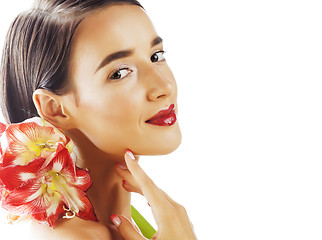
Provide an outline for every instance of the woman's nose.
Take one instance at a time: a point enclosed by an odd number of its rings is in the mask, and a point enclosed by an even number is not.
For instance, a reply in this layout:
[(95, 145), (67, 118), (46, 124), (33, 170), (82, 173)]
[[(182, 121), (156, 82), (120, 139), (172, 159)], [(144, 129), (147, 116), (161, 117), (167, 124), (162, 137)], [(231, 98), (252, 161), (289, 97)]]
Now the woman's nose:
[(170, 96), (173, 92), (175, 87), (174, 85), (174, 81), (171, 77), (164, 74), (158, 70), (154, 70), (152, 74), (149, 75), (150, 79), (148, 80), (149, 84), (150, 82), (148, 90), (147, 97), (149, 101), (157, 101)]

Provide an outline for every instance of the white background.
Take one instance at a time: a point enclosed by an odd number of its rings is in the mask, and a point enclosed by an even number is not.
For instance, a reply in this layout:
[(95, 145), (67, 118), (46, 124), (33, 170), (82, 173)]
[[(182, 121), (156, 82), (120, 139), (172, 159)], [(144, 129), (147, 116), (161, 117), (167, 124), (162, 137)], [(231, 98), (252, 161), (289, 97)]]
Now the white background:
[[(152, 19), (159, 34), (164, 39), (167, 59), (176, 77), (179, 88), (179, 121), (183, 135), (183, 142), (179, 149), (167, 156), (141, 158), (141, 165), (157, 184), (174, 199), (186, 207), (199, 239), (229, 240), (242, 239), (311, 239), (322, 239), (322, 111), (322, 29), (322, 12), (321, 1), (299, 0), (241, 1), (237, 0), (213, 1), (201, 0), (197, 1), (143, 0), (141, 2)], [(0, 4), (1, 44), (10, 23), (17, 14), (31, 5), (29, 0), (13, 0)], [(151, 214), (145, 200), (138, 196), (133, 196), (133, 204), (152, 222)]]

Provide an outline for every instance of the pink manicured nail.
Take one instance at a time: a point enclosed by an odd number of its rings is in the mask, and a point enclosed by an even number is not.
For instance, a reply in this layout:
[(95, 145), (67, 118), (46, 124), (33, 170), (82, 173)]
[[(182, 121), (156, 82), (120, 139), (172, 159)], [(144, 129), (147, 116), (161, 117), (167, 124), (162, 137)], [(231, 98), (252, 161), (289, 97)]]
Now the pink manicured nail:
[(116, 165), (117, 167), (121, 169), (126, 170), (127, 168), (121, 164), (117, 162)]
[(132, 152), (128, 149), (127, 148), (126, 152), (129, 157), (133, 160), (135, 160), (135, 158)]
[(119, 226), (121, 223), (121, 219), (116, 215), (111, 215), (111, 219), (115, 226), (118, 227), (119, 227)]

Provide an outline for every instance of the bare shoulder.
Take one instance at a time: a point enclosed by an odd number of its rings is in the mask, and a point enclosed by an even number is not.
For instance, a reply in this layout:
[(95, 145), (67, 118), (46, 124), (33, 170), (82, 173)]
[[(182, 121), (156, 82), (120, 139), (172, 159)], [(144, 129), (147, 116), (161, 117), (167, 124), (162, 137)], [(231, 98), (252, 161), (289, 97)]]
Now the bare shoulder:
[(109, 228), (99, 222), (87, 221), (77, 218), (73, 218), (75, 219), (65, 220), (57, 223), (54, 229), (50, 228), (47, 226), (39, 224), (34, 221), (31, 225), (30, 234), (29, 238), (35, 240), (41, 239), (52, 240), (60, 239), (63, 240), (86, 240), (90, 239), (97, 240), (111, 240), (116, 238), (112, 237), (116, 234), (114, 233), (113, 228)]

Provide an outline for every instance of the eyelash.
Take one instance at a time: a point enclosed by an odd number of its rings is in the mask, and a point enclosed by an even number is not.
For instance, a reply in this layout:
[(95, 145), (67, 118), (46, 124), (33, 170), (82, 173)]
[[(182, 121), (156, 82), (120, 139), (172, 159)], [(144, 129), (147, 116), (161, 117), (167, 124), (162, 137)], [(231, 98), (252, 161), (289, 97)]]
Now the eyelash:
[[(122, 66), (121, 66), (118, 68), (110, 74), (109, 79), (112, 80), (116, 81), (121, 80), (125, 78), (132, 72), (133, 72), (130, 68)], [(155, 52), (150, 58), (151, 62), (161, 62), (165, 61), (164, 55), (166, 52), (162, 50)], [(118, 77), (120, 78), (114, 77), (112, 77), (116, 74), (122, 75), (119, 72), (123, 70), (127, 70), (129, 72), (123, 77)], [(161, 60), (157, 60), (153, 59), (154, 56), (158, 54), (159, 53), (161, 53), (163, 58)]]

